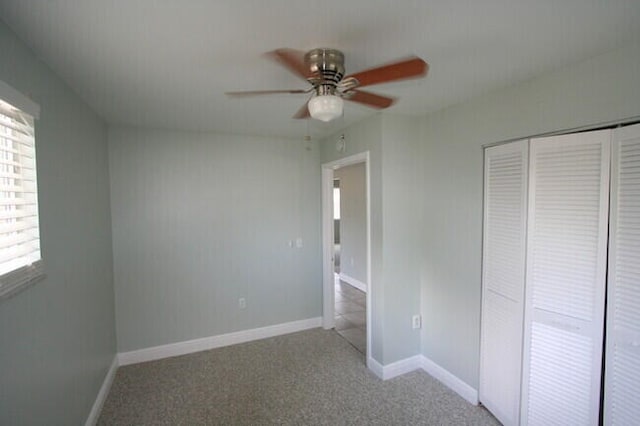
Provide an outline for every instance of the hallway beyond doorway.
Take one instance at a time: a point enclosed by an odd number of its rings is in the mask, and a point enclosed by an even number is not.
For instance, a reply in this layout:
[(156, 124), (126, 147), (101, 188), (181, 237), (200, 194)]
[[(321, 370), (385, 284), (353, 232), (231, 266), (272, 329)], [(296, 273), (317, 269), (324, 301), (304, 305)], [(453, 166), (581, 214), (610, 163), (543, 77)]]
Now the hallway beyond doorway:
[(361, 353), (366, 354), (366, 294), (360, 290), (339, 279), (337, 273), (335, 276), (335, 330)]

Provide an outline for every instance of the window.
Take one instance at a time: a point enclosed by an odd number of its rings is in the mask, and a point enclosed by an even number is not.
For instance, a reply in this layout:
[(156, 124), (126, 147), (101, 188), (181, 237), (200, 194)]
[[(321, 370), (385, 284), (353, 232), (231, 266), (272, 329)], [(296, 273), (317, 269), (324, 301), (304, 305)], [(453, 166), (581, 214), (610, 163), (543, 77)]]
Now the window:
[(4, 83), (0, 82), (0, 299), (9, 296), (42, 277), (43, 273), (41, 260), (37, 192), (34, 120), (38, 113), (38, 107)]

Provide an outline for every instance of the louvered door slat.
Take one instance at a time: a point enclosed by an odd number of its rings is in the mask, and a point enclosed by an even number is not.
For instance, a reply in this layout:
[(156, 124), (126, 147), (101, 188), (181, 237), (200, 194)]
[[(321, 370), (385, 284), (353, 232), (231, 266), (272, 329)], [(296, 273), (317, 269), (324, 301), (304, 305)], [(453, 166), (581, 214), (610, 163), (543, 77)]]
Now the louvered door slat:
[(527, 140), (490, 148), (485, 151), (485, 197), (483, 255), (483, 281), (481, 338), (480, 401), (505, 425), (514, 425), (518, 423), (520, 398), (522, 354), (522, 333), (524, 286), (526, 211), (527, 159), (528, 147)]
[(640, 405), (637, 400), (640, 393), (640, 125), (614, 130), (612, 160), (610, 247), (608, 286), (608, 303), (605, 382), (604, 420), (606, 425), (625, 425), (636, 424), (640, 418)]
[(536, 322), (532, 326), (532, 341), (531, 350), (535, 355), (531, 361), (529, 386), (530, 394), (536, 397), (530, 398), (528, 423), (532, 425), (584, 425), (589, 424), (589, 393), (591, 388), (590, 379), (590, 361), (592, 357), (589, 338), (562, 329)]
[(600, 385), (606, 256), (610, 131), (593, 132), (533, 139), (530, 146), (530, 158), (528, 230), (523, 382), (521, 423), (527, 425), (597, 425), (599, 416)]

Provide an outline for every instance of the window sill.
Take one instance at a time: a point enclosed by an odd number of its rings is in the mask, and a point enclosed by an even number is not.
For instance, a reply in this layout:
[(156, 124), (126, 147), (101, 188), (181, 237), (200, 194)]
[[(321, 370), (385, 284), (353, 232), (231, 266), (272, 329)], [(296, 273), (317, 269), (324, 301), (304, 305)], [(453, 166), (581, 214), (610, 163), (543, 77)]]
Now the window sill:
[(44, 278), (45, 276), (43, 265), (41, 260), (39, 260), (30, 265), (24, 266), (0, 276), (0, 301), (5, 300), (15, 295)]

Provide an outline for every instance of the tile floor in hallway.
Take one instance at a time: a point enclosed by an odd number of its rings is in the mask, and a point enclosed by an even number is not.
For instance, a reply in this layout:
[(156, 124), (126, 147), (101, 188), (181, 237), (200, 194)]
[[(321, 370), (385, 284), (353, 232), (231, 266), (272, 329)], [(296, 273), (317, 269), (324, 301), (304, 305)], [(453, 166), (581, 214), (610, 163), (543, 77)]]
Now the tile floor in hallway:
[(354, 346), (357, 350), (364, 354), (366, 353), (366, 294), (360, 290), (336, 278), (335, 283), (335, 328), (338, 333)]

